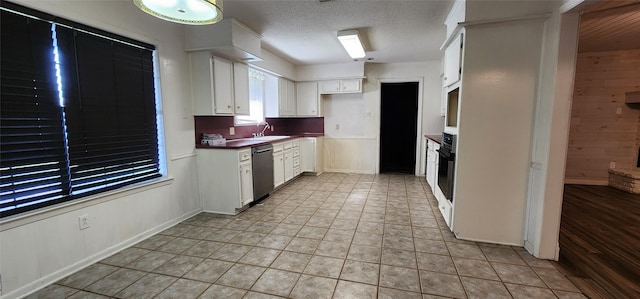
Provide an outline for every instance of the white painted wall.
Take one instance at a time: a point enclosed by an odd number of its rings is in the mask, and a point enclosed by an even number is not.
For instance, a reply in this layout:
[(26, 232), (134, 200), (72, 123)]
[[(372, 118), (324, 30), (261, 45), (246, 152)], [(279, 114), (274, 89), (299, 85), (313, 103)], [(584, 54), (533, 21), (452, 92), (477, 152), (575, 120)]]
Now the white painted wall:
[[(428, 61), (416, 63), (381, 64), (365, 64), (365, 74), (367, 78), (363, 83), (363, 94), (322, 95), (323, 112), (325, 119), (325, 171), (353, 172), (364, 173), (377, 173), (379, 145), (380, 103), (380, 80), (388, 80), (407, 79), (407, 81), (423, 80), (423, 96), (421, 100), (423, 104), (422, 127), (417, 134), (421, 136), (425, 134), (441, 134), (445, 120), (440, 114), (441, 87), (440, 66), (440, 61)], [(421, 147), (421, 152), (427, 150)], [(421, 166), (425, 162), (420, 160)]]
[[(568, 143), (576, 59), (577, 51), (577, 36), (579, 24), (579, 14), (575, 12), (565, 13), (561, 10), (556, 12), (547, 20), (541, 69), (541, 79), (538, 94), (533, 145), (528, 217), (528, 227), (525, 246), (535, 257), (558, 260), (558, 241), (563, 195), (565, 167)], [(579, 1), (564, 1), (567, 10), (579, 4)]]
[(262, 48), (261, 55), (262, 61), (258, 61), (249, 63), (251, 65), (265, 71), (280, 77), (283, 77), (291, 80), (295, 80), (296, 76), (296, 69), (294, 65), (288, 62), (274, 54)]
[(453, 222), (452, 229), (459, 238), (471, 240), (522, 246), (525, 223), (525, 211), (534, 113), (544, 19), (472, 26), (466, 28), (459, 110), (458, 145), (455, 174)]
[[(0, 271), (2, 275), (2, 298), (15, 298), (42, 287), (84, 267), (200, 211), (201, 205), (197, 193), (197, 182), (194, 149), (194, 131), (188, 77), (188, 61), (183, 49), (183, 26), (159, 20), (142, 12), (130, 1), (23, 1), (17, 3), (102, 29), (156, 45), (159, 58), (159, 64), (165, 133), (168, 173), (169, 180), (147, 186), (52, 210), (36, 215), (1, 221), (0, 226)], [(79, 215), (89, 215), (91, 228), (81, 231), (77, 228)]]
[(296, 66), (296, 81), (303, 81), (330, 80), (344, 78), (361, 78), (365, 76), (365, 61), (358, 61), (356, 62), (337, 64), (309, 65)]

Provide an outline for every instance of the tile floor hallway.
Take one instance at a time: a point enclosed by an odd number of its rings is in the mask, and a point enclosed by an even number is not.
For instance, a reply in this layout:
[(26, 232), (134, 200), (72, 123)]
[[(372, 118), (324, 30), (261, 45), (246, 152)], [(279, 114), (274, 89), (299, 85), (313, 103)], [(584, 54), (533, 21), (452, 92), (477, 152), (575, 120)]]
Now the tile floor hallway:
[(326, 173), (317, 177), (303, 176), (277, 191), (270, 197), (235, 217), (202, 213), (57, 282), (27, 298), (279, 298), (468, 298), (585, 298), (550, 262), (535, 259), (521, 248), (485, 244), (456, 240), (448, 230), (437, 210), (436, 201), (422, 177), (399, 175), (366, 175)]

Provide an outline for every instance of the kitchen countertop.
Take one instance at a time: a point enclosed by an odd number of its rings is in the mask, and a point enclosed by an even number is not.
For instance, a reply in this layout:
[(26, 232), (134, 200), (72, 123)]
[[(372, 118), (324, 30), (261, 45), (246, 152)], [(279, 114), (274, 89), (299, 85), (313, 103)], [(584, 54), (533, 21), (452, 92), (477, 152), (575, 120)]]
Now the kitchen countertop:
[[(198, 149), (233, 149), (235, 150), (250, 147), (263, 145), (273, 143), (283, 142), (288, 140), (305, 137), (321, 137), (325, 135), (322, 133), (303, 133), (305, 134), (286, 135), (290, 137), (274, 140), (254, 140), (250, 137), (246, 138), (234, 139), (228, 139), (225, 145), (215, 146), (208, 146), (197, 144), (196, 147)], [(269, 135), (264, 136), (268, 137)]]
[(442, 136), (440, 135), (425, 135), (423, 136), (439, 144), (441, 144), (442, 143), (441, 138), (442, 140)]

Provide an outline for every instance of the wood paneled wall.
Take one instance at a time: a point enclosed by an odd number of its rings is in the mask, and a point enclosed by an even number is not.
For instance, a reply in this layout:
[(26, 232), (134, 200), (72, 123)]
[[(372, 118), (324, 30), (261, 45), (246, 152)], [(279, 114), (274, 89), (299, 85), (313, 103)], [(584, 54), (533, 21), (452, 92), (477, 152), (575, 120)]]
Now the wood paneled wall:
[(597, 184), (607, 184), (610, 162), (616, 162), (616, 168), (636, 168), (638, 149), (640, 145), (640, 107), (629, 107), (625, 102), (625, 92), (640, 91), (640, 49), (620, 51), (579, 53), (577, 61), (568, 153), (566, 169), (566, 183)]

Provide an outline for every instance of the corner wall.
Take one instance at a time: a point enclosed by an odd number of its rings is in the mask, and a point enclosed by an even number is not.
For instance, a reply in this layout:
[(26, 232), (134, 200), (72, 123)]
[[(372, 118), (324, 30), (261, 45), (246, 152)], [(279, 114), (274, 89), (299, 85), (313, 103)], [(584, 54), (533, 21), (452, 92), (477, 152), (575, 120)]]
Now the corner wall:
[[(17, 1), (17, 3), (102, 29), (153, 44), (157, 46), (160, 87), (162, 101), (166, 158), (169, 178), (160, 182), (63, 207), (19, 219), (7, 219), (0, 221), (0, 268), (2, 276), (2, 298), (15, 298), (23, 296), (82, 268), (200, 211), (201, 205), (197, 192), (196, 166), (193, 139), (194, 133), (188, 74), (188, 61), (183, 49), (183, 26), (160, 20), (141, 12), (131, 1), (25, 1)], [(80, 231), (78, 227), (79, 215), (88, 215), (90, 228)]]

